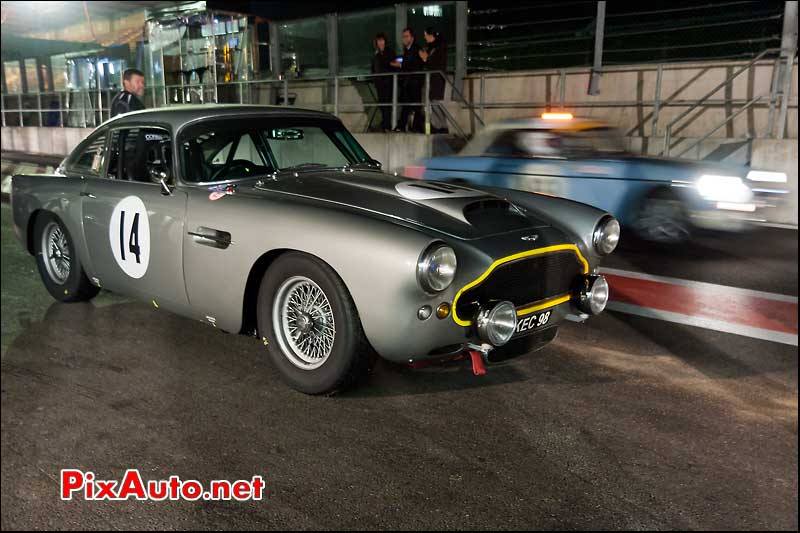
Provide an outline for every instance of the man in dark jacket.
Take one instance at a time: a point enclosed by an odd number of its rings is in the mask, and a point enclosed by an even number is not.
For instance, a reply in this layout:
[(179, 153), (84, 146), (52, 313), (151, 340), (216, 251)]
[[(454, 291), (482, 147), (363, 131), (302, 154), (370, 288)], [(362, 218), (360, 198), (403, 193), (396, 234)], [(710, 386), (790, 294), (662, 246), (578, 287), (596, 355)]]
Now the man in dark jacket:
[(145, 85), (144, 84), (144, 74), (138, 69), (131, 68), (125, 70), (123, 76), (123, 90), (115, 96), (110, 105), (110, 111), (111, 117), (133, 111), (142, 110), (146, 108), (140, 99), (144, 96)]
[[(420, 133), (424, 133), (424, 123), (421, 105), (424, 80), (424, 75), (405, 75), (401, 77), (402, 82), (400, 91), (401, 101), (405, 103), (402, 107), (400, 118), (395, 131), (405, 131), (410, 114), (414, 114), (411, 131)], [(403, 51), (401, 69), (403, 73), (422, 71), (424, 64), (420, 56), (420, 47), (416, 43), (411, 28), (405, 28), (402, 33)]]
[[(371, 78), (376, 88), (379, 103), (381, 104), (380, 109), (382, 116), (381, 128), (385, 131), (391, 131), (393, 126), (391, 122), (392, 108), (388, 105), (392, 103), (393, 80), (391, 76), (384, 75)], [(387, 46), (387, 36), (383, 33), (378, 33), (374, 40), (375, 53), (372, 59), (371, 72), (374, 74), (382, 74), (394, 72), (396, 68), (391, 65), (396, 59), (395, 53), (392, 47)]]
[(429, 26), (423, 34), (427, 45), (426, 50), (420, 50), (420, 56), (424, 63), (424, 70), (432, 71), (430, 78), (429, 98), (431, 102), (431, 115), (430, 120), (432, 133), (448, 133), (447, 120), (441, 107), (445, 92), (445, 79), (438, 73), (447, 71), (447, 43), (437, 30)]

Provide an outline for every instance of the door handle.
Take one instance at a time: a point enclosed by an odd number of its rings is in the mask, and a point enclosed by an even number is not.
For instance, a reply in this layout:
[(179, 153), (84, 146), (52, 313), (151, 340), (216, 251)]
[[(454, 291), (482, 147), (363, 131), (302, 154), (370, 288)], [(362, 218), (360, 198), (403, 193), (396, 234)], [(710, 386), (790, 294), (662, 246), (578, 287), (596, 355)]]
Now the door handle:
[(84, 192), (83, 190), (81, 193), (80, 191), (80, 196), (85, 197), (87, 197), (91, 199), (96, 199), (97, 197), (93, 194), (89, 192)]
[(189, 231), (188, 234), (192, 236), (194, 241), (199, 244), (221, 249), (225, 249), (232, 244), (231, 233), (206, 227), (198, 227), (196, 231)]

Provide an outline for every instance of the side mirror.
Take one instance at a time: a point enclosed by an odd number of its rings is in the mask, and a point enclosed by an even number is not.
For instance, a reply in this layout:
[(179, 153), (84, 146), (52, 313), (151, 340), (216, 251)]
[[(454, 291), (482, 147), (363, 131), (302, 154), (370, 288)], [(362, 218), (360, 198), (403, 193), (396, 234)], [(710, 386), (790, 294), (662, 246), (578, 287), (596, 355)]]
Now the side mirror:
[(171, 185), (167, 183), (166, 176), (160, 178), (159, 182), (161, 187), (161, 191), (162, 195), (168, 196), (172, 195), (172, 191), (174, 190), (174, 185)]

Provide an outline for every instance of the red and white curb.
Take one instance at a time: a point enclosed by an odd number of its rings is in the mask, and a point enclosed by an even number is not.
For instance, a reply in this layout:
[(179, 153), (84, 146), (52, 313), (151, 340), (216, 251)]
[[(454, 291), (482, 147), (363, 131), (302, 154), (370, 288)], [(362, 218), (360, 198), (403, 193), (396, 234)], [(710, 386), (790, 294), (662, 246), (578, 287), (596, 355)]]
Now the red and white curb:
[(636, 272), (606, 268), (601, 270), (608, 280), (610, 287), (610, 298), (608, 309), (625, 313), (776, 342), (798, 346), (798, 298), (784, 295), (695, 281), (650, 275)]

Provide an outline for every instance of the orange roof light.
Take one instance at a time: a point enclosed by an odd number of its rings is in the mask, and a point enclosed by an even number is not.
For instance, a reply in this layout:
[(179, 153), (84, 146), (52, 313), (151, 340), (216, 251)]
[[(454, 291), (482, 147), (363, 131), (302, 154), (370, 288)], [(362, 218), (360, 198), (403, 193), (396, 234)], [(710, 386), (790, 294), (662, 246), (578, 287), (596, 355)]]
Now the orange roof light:
[(550, 120), (570, 120), (574, 118), (572, 114), (567, 112), (546, 112), (541, 115), (541, 119)]

